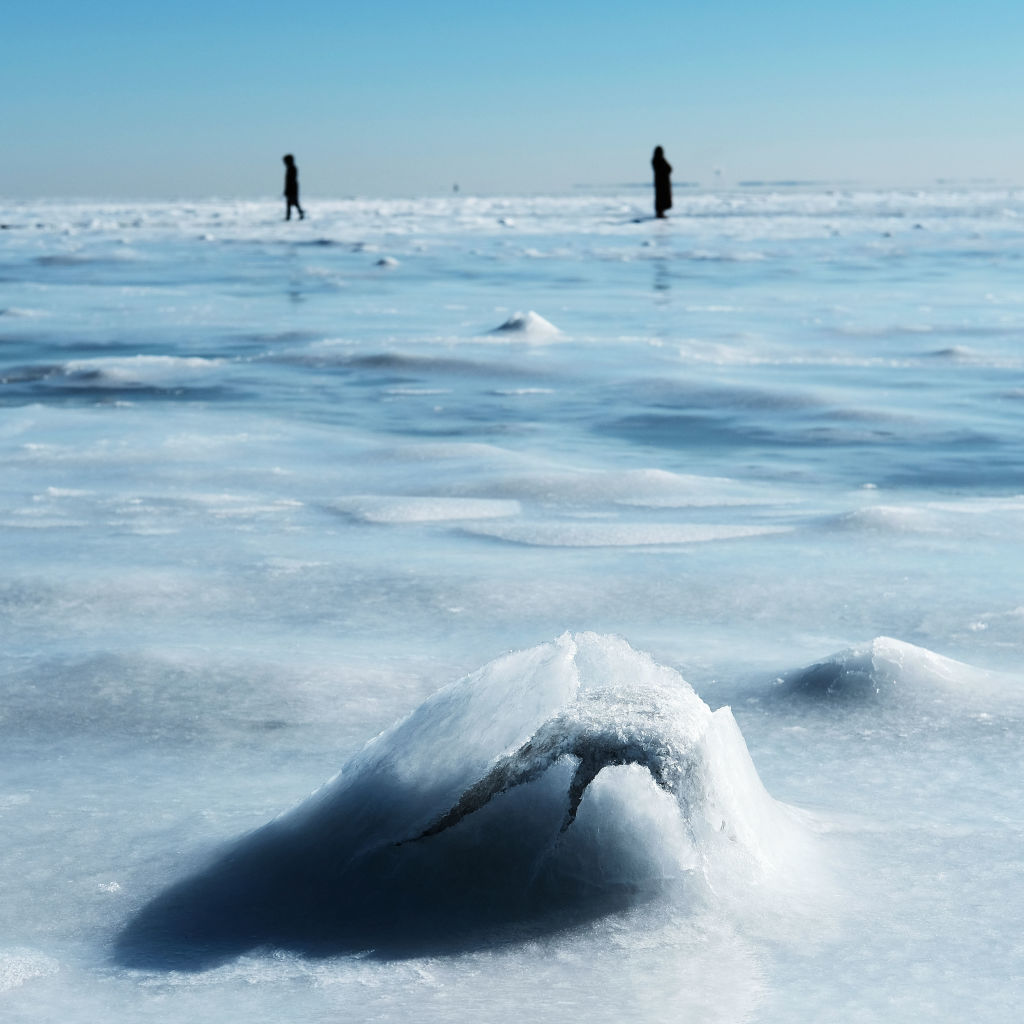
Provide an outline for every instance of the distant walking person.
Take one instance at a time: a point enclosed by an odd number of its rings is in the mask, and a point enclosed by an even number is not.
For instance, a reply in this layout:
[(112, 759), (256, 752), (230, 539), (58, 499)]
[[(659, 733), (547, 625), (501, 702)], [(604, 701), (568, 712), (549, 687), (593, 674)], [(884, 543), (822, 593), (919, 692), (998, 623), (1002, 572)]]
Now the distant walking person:
[(286, 199), (286, 220), (291, 220), (291, 211), (293, 206), (297, 209), (300, 219), (304, 219), (304, 213), (299, 202), (298, 174), (293, 155), (288, 154), (283, 157), (283, 161), (286, 166), (284, 189), (283, 193)]
[(672, 168), (665, 158), (662, 146), (657, 146), (654, 150), (653, 156), (651, 161), (654, 174), (654, 200), (655, 214), (657, 218), (664, 218), (666, 210), (672, 208), (672, 197), (670, 176)]

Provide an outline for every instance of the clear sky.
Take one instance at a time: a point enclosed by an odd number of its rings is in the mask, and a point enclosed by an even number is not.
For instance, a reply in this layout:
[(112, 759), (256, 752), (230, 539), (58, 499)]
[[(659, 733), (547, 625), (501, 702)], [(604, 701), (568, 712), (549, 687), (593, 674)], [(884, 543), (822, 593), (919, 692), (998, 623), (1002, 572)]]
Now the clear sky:
[(1017, 0), (872, 0), (814, 4), (800, 0), (633, 0), (519, 0), (513, 4), (480, 0), (237, 0), (12, 0), (3, 10), (3, 56), (0, 60), (0, 195), (125, 197), (269, 196), (281, 192), (282, 153), (295, 152), (304, 196), (411, 195), (448, 192), (456, 181), (466, 193), (554, 191), (648, 181), (650, 151), (663, 144), (677, 180), (701, 182), (794, 179), (925, 185), (939, 178), (1024, 183), (1024, 4)]

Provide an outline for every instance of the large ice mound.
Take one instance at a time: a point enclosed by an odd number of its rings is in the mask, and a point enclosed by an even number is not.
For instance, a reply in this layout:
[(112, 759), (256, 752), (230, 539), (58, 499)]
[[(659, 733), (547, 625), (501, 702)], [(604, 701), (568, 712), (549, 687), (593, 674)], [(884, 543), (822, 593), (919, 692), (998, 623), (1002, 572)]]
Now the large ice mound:
[(881, 635), (868, 643), (838, 652), (818, 663), (789, 673), (781, 679), (786, 692), (824, 698), (865, 700), (889, 700), (922, 695), (966, 693), (989, 689), (994, 683), (990, 673), (909, 643)]
[(127, 963), (204, 966), (259, 944), (321, 952), (444, 951), (484, 934), (563, 927), (657, 896), (703, 899), (722, 891), (740, 894), (790, 872), (805, 835), (793, 814), (766, 794), (729, 708), (712, 712), (680, 675), (614, 637), (568, 633), (550, 643), (507, 655), (434, 694), (409, 716), (373, 739), (312, 797), (243, 840), (203, 873), (176, 885), (143, 909), (121, 936), (118, 954)]

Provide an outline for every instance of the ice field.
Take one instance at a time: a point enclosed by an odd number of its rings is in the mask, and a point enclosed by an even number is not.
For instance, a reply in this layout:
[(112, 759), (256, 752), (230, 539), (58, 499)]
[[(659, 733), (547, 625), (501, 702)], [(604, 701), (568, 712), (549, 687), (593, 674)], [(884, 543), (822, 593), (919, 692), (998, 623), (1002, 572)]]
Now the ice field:
[(649, 195), (315, 201), (303, 222), (283, 223), (280, 202), (0, 203), (0, 659), (0, 1019), (13, 1022), (346, 1021), (566, 1022), (1016, 1021), (1024, 995), (1023, 601), (1021, 543), (1024, 516), (1024, 192), (988, 190), (858, 191), (783, 187), (680, 192), (670, 221), (649, 219)]

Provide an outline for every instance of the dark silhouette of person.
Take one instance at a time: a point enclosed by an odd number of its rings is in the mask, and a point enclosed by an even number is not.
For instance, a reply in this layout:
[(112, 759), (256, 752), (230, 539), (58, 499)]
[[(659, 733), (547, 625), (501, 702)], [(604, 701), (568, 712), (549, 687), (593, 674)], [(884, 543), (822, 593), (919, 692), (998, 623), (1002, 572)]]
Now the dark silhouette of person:
[(300, 219), (304, 219), (304, 212), (299, 202), (298, 172), (292, 154), (288, 154), (283, 157), (283, 161), (286, 167), (284, 190), (283, 194), (286, 199), (286, 220), (290, 220), (293, 205), (297, 210)]
[(664, 218), (666, 210), (672, 208), (672, 197), (670, 176), (673, 169), (665, 158), (662, 146), (657, 146), (654, 150), (651, 162), (654, 174), (654, 200), (655, 214), (657, 218)]

